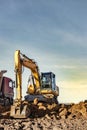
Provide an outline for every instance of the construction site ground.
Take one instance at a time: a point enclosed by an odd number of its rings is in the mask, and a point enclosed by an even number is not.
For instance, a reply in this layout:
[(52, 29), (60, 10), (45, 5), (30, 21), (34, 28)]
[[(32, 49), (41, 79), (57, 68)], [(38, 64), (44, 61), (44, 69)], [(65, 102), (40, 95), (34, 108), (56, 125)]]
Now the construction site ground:
[(31, 114), (29, 118), (25, 119), (14, 119), (10, 118), (10, 107), (4, 107), (0, 106), (0, 130), (87, 130), (87, 101), (85, 101), (77, 104), (71, 103), (73, 104), (60, 104), (56, 106), (55, 104), (50, 105), (46, 106), (45, 104), (45, 106), (41, 103), (38, 104), (38, 107), (34, 104), (30, 106), (31, 112)]

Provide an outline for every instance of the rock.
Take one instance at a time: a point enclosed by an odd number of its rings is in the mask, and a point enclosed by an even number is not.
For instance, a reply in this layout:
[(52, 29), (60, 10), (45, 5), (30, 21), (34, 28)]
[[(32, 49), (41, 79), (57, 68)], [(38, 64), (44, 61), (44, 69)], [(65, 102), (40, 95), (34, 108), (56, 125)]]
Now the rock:
[(36, 105), (38, 104), (38, 98), (35, 98), (33, 102), (35, 106)]
[(60, 117), (65, 119), (67, 114), (67, 109), (65, 108), (61, 108), (59, 111), (59, 115)]
[(52, 130), (62, 130), (62, 129), (56, 126), (52, 128), (54, 129)]

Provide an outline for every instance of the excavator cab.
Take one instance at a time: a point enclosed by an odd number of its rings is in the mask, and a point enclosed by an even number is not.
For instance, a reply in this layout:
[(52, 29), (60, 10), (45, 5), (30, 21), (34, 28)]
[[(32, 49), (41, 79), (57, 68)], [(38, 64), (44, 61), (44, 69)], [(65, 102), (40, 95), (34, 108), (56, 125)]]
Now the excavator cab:
[(56, 89), (55, 80), (55, 74), (51, 72), (47, 72), (45, 73), (41, 73), (41, 89), (50, 89), (55, 90)]
[[(34, 82), (33, 76), (30, 76), (29, 78), (29, 82), (30, 84), (27, 90), (27, 95), (25, 96), (25, 100), (31, 102), (33, 102), (35, 98), (38, 98), (38, 101), (45, 102), (47, 102), (55, 100), (54, 102), (57, 102), (57, 96), (59, 95), (59, 91), (57, 85), (56, 87), (55, 78), (55, 74), (52, 72), (42, 72), (40, 78), (40, 88), (36, 90), (36, 93), (33, 93), (32, 89), (33, 90), (31, 86), (35, 86), (34, 85), (34, 83), (33, 80)], [(31, 83), (32, 80), (33, 85)]]
[(56, 86), (55, 78), (55, 74), (52, 72), (42, 72), (41, 75), (41, 82), (40, 93), (46, 97), (49, 97), (49, 99), (56, 99), (57, 102), (57, 96), (59, 96), (59, 91), (58, 86)]

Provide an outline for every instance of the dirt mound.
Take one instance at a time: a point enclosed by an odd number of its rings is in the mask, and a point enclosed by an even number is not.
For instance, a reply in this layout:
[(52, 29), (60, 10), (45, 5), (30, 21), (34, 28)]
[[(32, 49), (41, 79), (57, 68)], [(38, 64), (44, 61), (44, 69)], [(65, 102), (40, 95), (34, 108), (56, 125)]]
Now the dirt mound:
[(31, 117), (35, 117), (33, 118), (38, 117), (42, 117), (48, 114), (50, 117), (50, 115), (54, 115), (58, 118), (60, 119), (62, 118), (66, 119), (67, 118), (76, 118), (74, 117), (78, 118), (82, 116), (85, 117), (87, 117), (87, 102), (81, 102), (78, 104), (58, 104), (58, 105), (54, 103), (55, 104), (43, 104), (45, 103), (32, 104), (30, 107), (31, 113)]
[(52, 104), (42, 103), (40, 102), (36, 104), (31, 103), (33, 104), (30, 104), (30, 108), (31, 114), (30, 116), (34, 118), (37, 117), (39, 118), (45, 116), (46, 114), (50, 115), (50, 114), (55, 112), (58, 111), (59, 105), (54, 103)]
[(83, 102), (78, 103), (80, 104), (58, 104), (60, 105), (53, 104), (49, 104), (49, 105), (41, 103), (33, 104), (30, 106), (31, 112), (31, 114), (29, 118), (25, 119), (10, 119), (9, 114), (10, 107), (4, 107), (0, 106), (1, 116), (2, 114), (0, 121), (0, 129), (5, 130), (27, 130), (25, 129), (32, 130), (87, 130), (87, 101)]
[(61, 104), (58, 110), (59, 115), (58, 113), (59, 117), (64, 118), (76, 118), (74, 117), (78, 118), (82, 116), (85, 117), (87, 117), (87, 102), (81, 102), (78, 104)]

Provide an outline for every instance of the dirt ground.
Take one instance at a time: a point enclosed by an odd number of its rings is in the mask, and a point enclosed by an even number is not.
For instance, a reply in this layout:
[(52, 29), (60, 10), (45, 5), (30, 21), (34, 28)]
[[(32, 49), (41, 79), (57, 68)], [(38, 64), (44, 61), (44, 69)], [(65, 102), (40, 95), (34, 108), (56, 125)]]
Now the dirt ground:
[(52, 106), (53, 105), (47, 106), (49, 108), (41, 107), (38, 111), (34, 109), (36, 107), (34, 106), (32, 107), (35, 107), (30, 110), (32, 110), (32, 113), (29, 118), (25, 119), (11, 119), (9, 116), (9, 112), (10, 108), (8, 107), (4, 107), (0, 106), (0, 130), (87, 130), (87, 101), (83, 101), (85, 102), (81, 102), (78, 104), (60, 104), (56, 107), (55, 111)]

